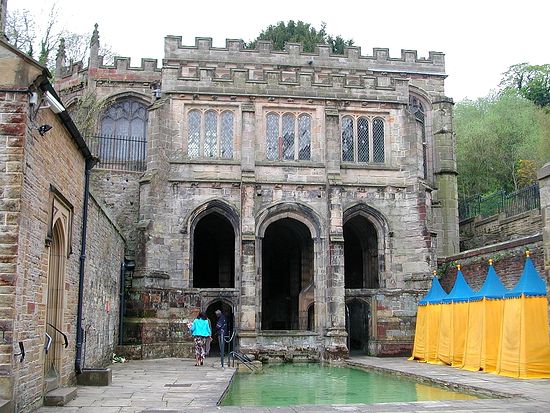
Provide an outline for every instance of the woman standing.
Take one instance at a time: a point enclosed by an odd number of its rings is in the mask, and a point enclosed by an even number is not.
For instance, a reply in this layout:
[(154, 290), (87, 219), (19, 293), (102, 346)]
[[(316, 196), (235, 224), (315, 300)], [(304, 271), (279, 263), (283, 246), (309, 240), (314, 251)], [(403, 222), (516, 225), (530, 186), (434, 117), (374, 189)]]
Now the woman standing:
[(206, 351), (206, 344), (207, 338), (211, 337), (211, 331), (210, 324), (205, 314), (201, 312), (189, 327), (189, 331), (191, 332), (194, 339), (195, 348), (196, 366), (203, 365), (205, 355)]

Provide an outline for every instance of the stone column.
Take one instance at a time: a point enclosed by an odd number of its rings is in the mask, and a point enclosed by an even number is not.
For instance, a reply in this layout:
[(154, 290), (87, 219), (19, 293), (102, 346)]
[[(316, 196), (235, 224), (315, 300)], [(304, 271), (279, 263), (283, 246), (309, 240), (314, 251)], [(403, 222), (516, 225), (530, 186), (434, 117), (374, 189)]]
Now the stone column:
[(326, 306), (326, 317), (325, 326), (326, 330), (325, 358), (335, 358), (346, 357), (348, 350), (346, 345), (347, 335), (345, 328), (345, 300), (344, 277), (344, 249), (343, 226), (343, 211), (341, 199), (342, 193), (340, 174), (341, 149), (339, 127), (339, 116), (337, 108), (325, 108), (325, 119), (327, 154), (327, 184), (329, 223), (329, 231), (326, 288), (325, 298)]
[(550, 281), (550, 162), (547, 163), (538, 171), (537, 176), (539, 181), (540, 195), (540, 203), (542, 222), (543, 239), (544, 261), (544, 266), (546, 274), (546, 282)]
[(239, 335), (238, 339), (242, 350), (253, 347), (256, 339), (256, 308), (257, 304), (256, 291), (256, 250), (254, 205), (255, 201), (255, 110), (254, 104), (246, 103), (242, 105), (242, 129), (241, 152), (241, 239), (242, 245), (240, 299), (238, 322)]
[(449, 256), (459, 252), (459, 235), (458, 204), (456, 153), (456, 147), (453, 134), (452, 117), (453, 101), (449, 98), (443, 98), (438, 101), (433, 102), (433, 130), (435, 158), (434, 163), (434, 171), (437, 188), (434, 201), (441, 206), (433, 211), (437, 214), (438, 256)]

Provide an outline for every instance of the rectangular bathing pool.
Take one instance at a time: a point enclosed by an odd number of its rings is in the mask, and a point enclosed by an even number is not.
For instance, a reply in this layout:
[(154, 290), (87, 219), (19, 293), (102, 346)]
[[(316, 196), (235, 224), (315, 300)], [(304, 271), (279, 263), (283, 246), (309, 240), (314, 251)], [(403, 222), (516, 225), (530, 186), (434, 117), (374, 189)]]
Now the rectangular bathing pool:
[(458, 400), (479, 399), (475, 396), (446, 390), (438, 387), (417, 383), (412, 380), (385, 374), (344, 367), (327, 366), (318, 364), (289, 364), (264, 365), (263, 371), (256, 373), (237, 373), (221, 403), (222, 406), (283, 406), (312, 404), (316, 405), (331, 404), (343, 404), (405, 402), (439, 400)]

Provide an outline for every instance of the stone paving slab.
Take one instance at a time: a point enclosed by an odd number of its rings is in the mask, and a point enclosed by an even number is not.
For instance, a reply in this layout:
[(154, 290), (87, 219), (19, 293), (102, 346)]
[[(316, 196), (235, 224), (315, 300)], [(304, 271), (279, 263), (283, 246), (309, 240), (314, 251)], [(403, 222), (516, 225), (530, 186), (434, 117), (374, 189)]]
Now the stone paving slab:
[(471, 400), (431, 401), (408, 403), (359, 404), (349, 405), (313, 405), (282, 407), (218, 407), (217, 403), (225, 391), (234, 373), (234, 368), (221, 369), (211, 362), (202, 367), (195, 367), (193, 359), (163, 359), (131, 361), (127, 363), (112, 365), (113, 377), (112, 385), (105, 387), (92, 387), (78, 386), (77, 397), (64, 407), (40, 407), (35, 413), (146, 413), (292, 413), (425, 412), (550, 412), (550, 379), (538, 380), (520, 380), (478, 372), (471, 372), (446, 366), (428, 364), (409, 361), (403, 358), (375, 358), (365, 357), (352, 357), (347, 363), (356, 368), (366, 368), (412, 378), (423, 383), (433, 383), (449, 389), (491, 395), (490, 398)]

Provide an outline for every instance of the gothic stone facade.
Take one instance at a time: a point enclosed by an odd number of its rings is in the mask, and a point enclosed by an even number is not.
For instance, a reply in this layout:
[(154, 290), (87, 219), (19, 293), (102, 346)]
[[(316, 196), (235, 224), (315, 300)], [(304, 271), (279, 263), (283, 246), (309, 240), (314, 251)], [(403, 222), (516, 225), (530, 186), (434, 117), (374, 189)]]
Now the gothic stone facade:
[(341, 358), (354, 348), (373, 355), (405, 354), (411, 349), (417, 300), (427, 287), (438, 257), (459, 252), (455, 149), (452, 127), (452, 101), (444, 94), (444, 54), (433, 52), (421, 59), (415, 51), (403, 50), (399, 58), (391, 58), (387, 49), (374, 49), (372, 55), (362, 55), (359, 47), (348, 47), (343, 55), (332, 55), (328, 46), (319, 46), (314, 53), (304, 53), (299, 44), (288, 44), (285, 51), (273, 51), (270, 42), (258, 42), (256, 50), (245, 50), (241, 40), (227, 40), (224, 48), (213, 47), (210, 38), (197, 38), (194, 46), (182, 46), (180, 37), (166, 36), (162, 70), (152, 60), (142, 60), (141, 67), (130, 67), (129, 59), (117, 58), (113, 65), (104, 65), (98, 53), (99, 41), (95, 31), (89, 67), (64, 68), (63, 49), (58, 56), (58, 90), (69, 105), (91, 90), (108, 105), (99, 117), (97, 131), (105, 137), (131, 131), (147, 141), (144, 173), (117, 171), (106, 166), (112, 157), (104, 146), (96, 151), (105, 158), (93, 174), (94, 190), (102, 196), (130, 240), (127, 253), (137, 262), (129, 284), (124, 324), (125, 352), (136, 357), (190, 354), (190, 342), (184, 323), (202, 309), (210, 315), (219, 307), (229, 316), (239, 350), (263, 357)]

